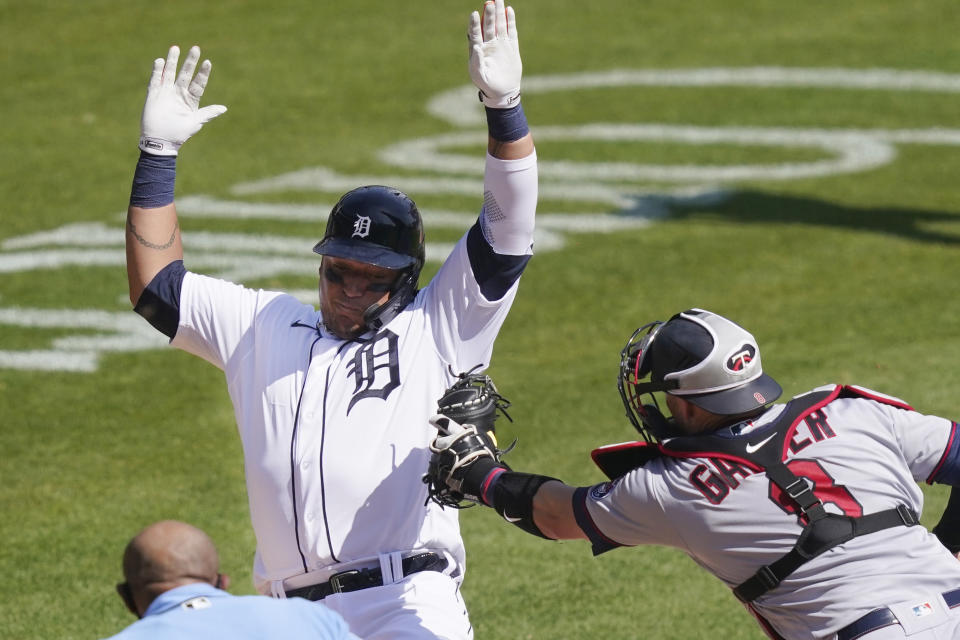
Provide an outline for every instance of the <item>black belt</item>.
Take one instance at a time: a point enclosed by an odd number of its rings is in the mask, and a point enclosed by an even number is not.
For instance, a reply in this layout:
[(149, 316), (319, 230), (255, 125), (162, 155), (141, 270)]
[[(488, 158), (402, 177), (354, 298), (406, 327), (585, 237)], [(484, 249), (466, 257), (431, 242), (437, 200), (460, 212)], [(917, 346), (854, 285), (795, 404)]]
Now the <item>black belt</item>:
[[(320, 600), (332, 594), (355, 591), (372, 587), (384, 586), (380, 568), (349, 570), (336, 573), (326, 582), (285, 591), (287, 598), (298, 597), (313, 601)], [(447, 567), (448, 563), (444, 557), (434, 553), (421, 553), (403, 559), (401, 563), (404, 577), (422, 571), (436, 571), (441, 572)]]
[[(839, 630), (837, 634), (837, 640), (855, 640), (860, 637), (878, 629), (895, 624), (899, 624), (897, 617), (889, 608), (884, 607), (871, 611), (852, 623)], [(944, 592), (942, 595), (948, 607), (953, 608), (960, 605), (960, 589)]]

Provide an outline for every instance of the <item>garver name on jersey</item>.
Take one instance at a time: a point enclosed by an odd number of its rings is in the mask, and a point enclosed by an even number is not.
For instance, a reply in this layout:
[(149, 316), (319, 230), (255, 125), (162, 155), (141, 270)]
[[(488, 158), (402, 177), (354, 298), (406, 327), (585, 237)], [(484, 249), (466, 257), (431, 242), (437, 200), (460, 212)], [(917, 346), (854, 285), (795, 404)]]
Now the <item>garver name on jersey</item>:
[[(708, 457), (709, 464), (698, 464), (689, 475), (690, 482), (711, 504), (719, 504), (735, 489), (739, 487), (741, 479), (753, 475), (754, 471), (744, 465), (734, 461), (715, 457)], [(812, 444), (834, 437), (836, 434), (821, 411), (813, 411), (800, 422), (787, 444), (788, 457), (794, 456)], [(815, 487), (814, 493), (824, 502), (837, 502), (837, 497), (830, 495), (820, 495), (824, 492), (836, 493), (838, 488), (817, 461), (793, 458), (787, 465), (797, 475), (808, 479)], [(771, 499), (785, 507), (785, 503), (780, 498), (779, 489), (771, 483)], [(754, 451), (763, 446), (767, 441), (761, 440), (753, 444)]]

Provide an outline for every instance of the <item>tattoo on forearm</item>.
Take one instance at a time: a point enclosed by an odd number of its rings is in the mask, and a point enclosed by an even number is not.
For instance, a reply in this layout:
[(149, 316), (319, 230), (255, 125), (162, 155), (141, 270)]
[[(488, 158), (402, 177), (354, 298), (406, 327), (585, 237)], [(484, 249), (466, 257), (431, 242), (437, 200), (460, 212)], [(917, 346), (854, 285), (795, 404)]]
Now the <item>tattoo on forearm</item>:
[(163, 244), (156, 244), (149, 241), (139, 234), (134, 224), (128, 218), (127, 225), (127, 229), (136, 239), (139, 244), (145, 247), (156, 250), (164, 250), (170, 248), (173, 244), (175, 240), (178, 228), (178, 222), (175, 222), (174, 228), (168, 241)]

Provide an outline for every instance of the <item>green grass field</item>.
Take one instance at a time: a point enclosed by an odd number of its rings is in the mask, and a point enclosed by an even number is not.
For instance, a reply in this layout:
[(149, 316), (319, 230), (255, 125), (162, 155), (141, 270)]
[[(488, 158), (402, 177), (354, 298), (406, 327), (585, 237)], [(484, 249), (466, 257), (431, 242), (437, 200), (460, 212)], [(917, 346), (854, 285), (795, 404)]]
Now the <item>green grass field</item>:
[[(500, 439), (520, 438), (512, 466), (586, 485), (603, 479), (588, 457), (593, 446), (632, 439), (615, 386), (619, 349), (636, 326), (695, 305), (725, 314), (751, 329), (761, 342), (765, 367), (791, 395), (828, 382), (856, 383), (902, 397), (921, 411), (959, 417), (960, 288), (954, 269), (960, 254), (960, 27), (954, 0), (777, 3), (757, 0), (652, 1), (515, 0), (524, 64), (525, 106), (540, 152), (542, 236), (496, 350), (491, 371), (513, 407)], [(482, 116), (430, 109), (431, 99), (467, 84), (465, 30), (472, 3), (201, 2), (0, 1), (0, 425), (0, 638), (101, 638), (132, 622), (113, 590), (125, 541), (143, 526), (162, 517), (188, 520), (212, 533), (237, 593), (250, 593), (254, 543), (247, 512), (240, 447), (222, 374), (202, 361), (167, 347), (129, 308), (123, 264), (123, 221), (137, 149), (138, 121), (151, 62), (173, 44), (199, 44), (215, 66), (203, 104), (225, 103), (230, 110), (186, 144), (177, 165), (187, 265), (202, 271), (226, 254), (246, 284), (306, 291), (316, 286), (310, 248), (323, 230), (325, 211), (341, 192), (368, 178), (396, 179), (424, 208), (429, 242), (451, 243), (467, 224), (431, 223), (430, 210), (475, 215), (481, 201), (479, 175), (403, 156), (404, 142), (463, 132), (480, 134), (443, 150), (473, 160), (482, 155)], [(464, 591), (479, 640), (597, 638), (762, 638), (762, 634), (727, 589), (678, 552), (661, 548), (622, 549), (592, 559), (587, 543), (547, 543), (506, 525), (487, 509), (462, 513), (469, 562)], [(262, 181), (320, 166), (330, 173), (321, 181), (264, 185)], [(937, 522), (947, 491), (928, 487), (924, 524)], [(239, 219), (229, 212), (256, 205), (275, 213)], [(288, 270), (249, 269), (279, 257), (295, 262)], [(475, 193), (443, 186), (446, 180), (476, 182)], [(312, 204), (315, 217), (295, 214)]]

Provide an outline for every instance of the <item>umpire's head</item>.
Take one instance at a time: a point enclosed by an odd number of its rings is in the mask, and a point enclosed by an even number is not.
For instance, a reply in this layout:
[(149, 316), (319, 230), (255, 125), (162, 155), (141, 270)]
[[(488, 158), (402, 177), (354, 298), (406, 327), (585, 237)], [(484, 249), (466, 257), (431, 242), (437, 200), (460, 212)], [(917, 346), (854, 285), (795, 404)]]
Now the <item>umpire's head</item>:
[[(758, 412), (781, 395), (782, 390), (778, 383), (762, 370), (759, 347), (754, 337), (740, 326), (724, 317), (701, 309), (691, 309), (674, 315), (669, 321), (651, 323), (635, 331), (622, 351), (619, 386), (628, 417), (647, 440), (659, 440), (675, 432), (696, 433), (711, 429)], [(672, 422), (666, 421), (658, 409), (653, 392), (665, 392), (667, 405), (673, 416)], [(642, 401), (643, 394), (650, 394), (653, 401), (647, 404)]]
[(219, 557), (214, 543), (205, 532), (187, 523), (173, 520), (165, 520), (151, 524), (131, 539), (124, 551), (123, 562), (124, 582), (117, 584), (117, 590), (130, 612), (141, 618), (155, 599), (170, 590), (187, 584), (206, 583), (225, 590), (229, 585), (229, 578), (219, 572)]

